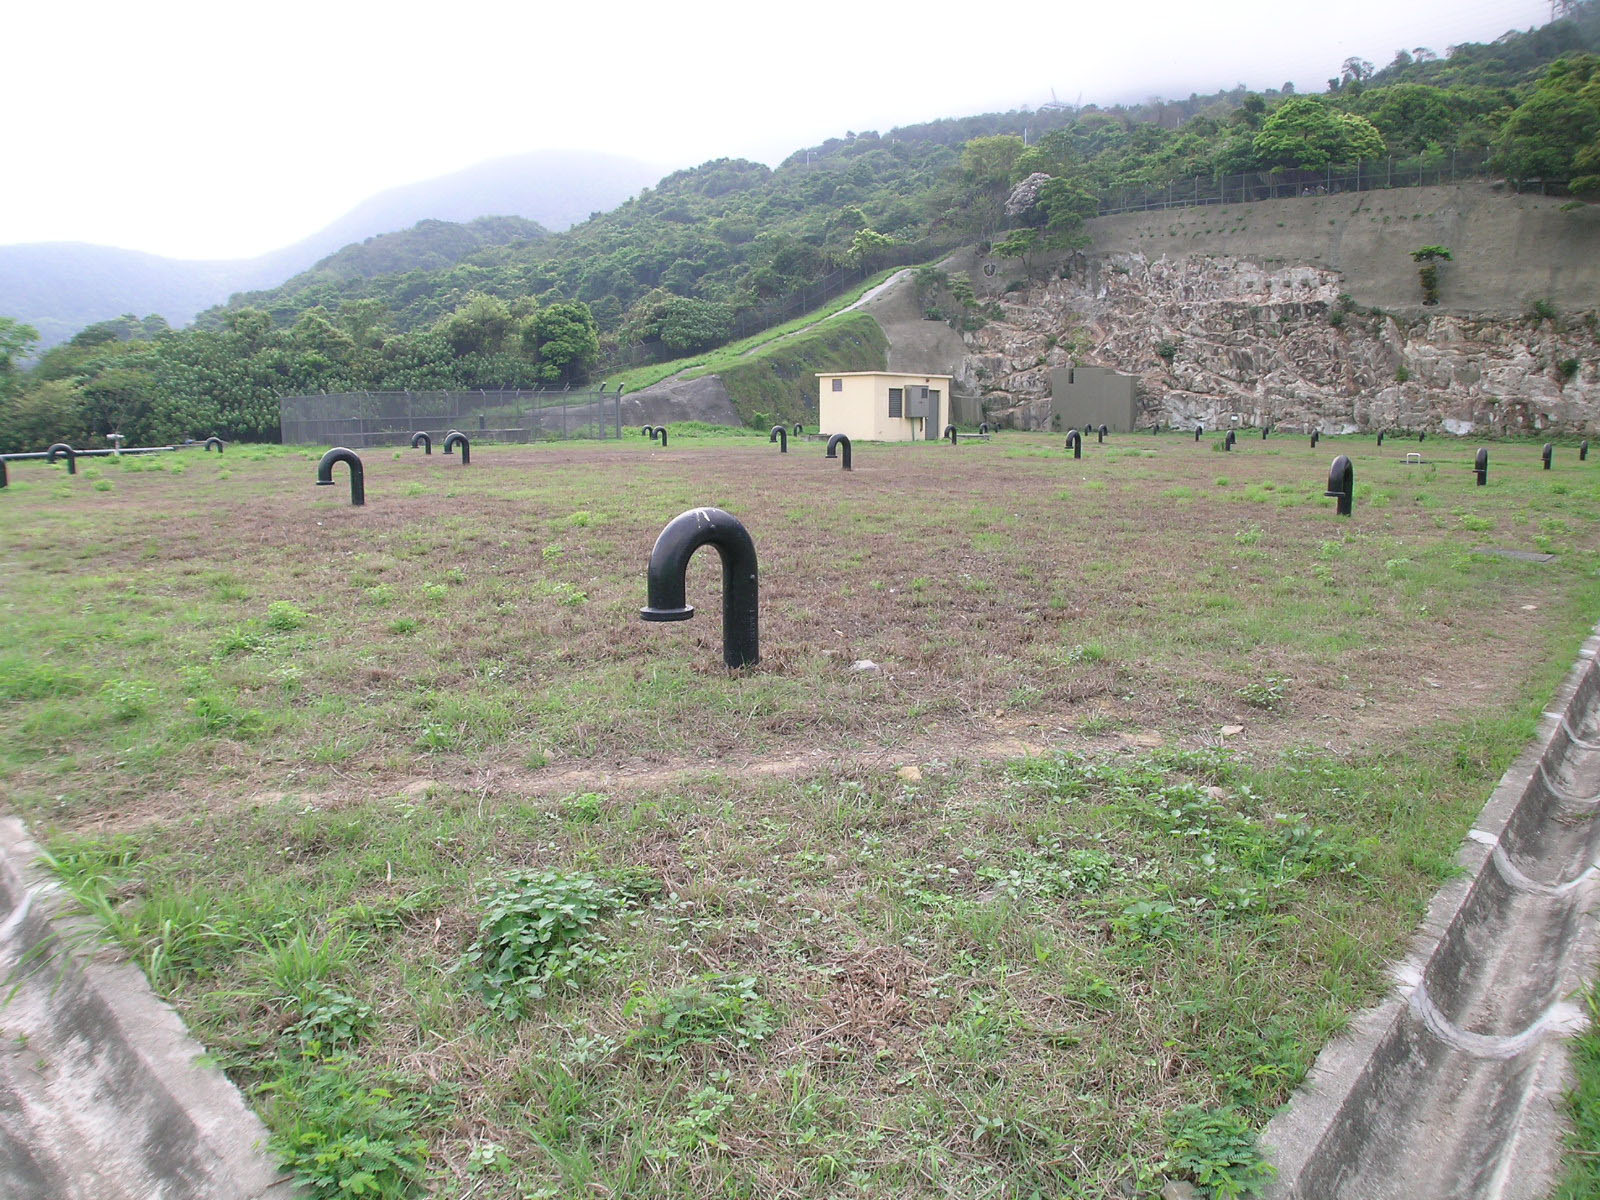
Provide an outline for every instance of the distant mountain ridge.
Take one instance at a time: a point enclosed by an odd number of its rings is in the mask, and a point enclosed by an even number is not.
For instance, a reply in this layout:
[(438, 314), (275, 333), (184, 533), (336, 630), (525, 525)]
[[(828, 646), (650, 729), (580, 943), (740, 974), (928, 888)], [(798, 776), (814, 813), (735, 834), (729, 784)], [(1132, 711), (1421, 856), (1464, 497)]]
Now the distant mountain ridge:
[[(131, 250), (80, 243), (41, 243), (0, 246), (0, 312), (38, 328), (44, 348), (63, 341), (86, 325), (127, 313), (159, 313), (175, 326), (186, 325), (201, 310), (223, 302), (233, 293), (273, 286), (298, 273), (321, 268), (330, 256), (341, 261), (328, 268), (334, 278), (447, 266), (479, 249), (564, 229), (596, 212), (608, 210), (659, 178), (660, 169), (627, 158), (579, 152), (542, 151), (485, 162), (439, 178), (385, 190), (302, 242), (254, 258), (237, 260), (178, 260)], [(525, 226), (487, 224), (455, 234), (434, 226), (417, 237), (417, 224), (474, 223), (485, 217), (521, 219)]]

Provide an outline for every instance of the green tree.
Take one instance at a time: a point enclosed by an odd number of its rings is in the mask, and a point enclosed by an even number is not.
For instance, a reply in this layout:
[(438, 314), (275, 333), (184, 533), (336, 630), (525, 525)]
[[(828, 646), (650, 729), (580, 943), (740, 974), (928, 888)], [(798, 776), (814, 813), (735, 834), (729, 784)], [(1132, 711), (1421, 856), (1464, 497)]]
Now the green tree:
[(1531, 180), (1578, 181), (1581, 194), (1592, 190), (1583, 176), (1600, 166), (1600, 57), (1586, 54), (1558, 60), (1548, 68), (1533, 94), (1511, 113), (1496, 140), (1493, 166), (1517, 184)]
[(1413, 83), (1398, 83), (1385, 87), (1372, 89), (1363, 94), (1357, 111), (1372, 123), (1389, 147), (1399, 153), (1416, 153), (1431, 143), (1447, 144), (1453, 141), (1455, 131), (1461, 123), (1461, 115), (1449, 96), (1441, 89)]
[(676, 296), (664, 308), (659, 325), (659, 339), (666, 349), (676, 355), (688, 354), (719, 345), (729, 339), (733, 326), (733, 310), (726, 304)]
[(224, 328), (238, 337), (242, 349), (252, 355), (270, 342), (275, 332), (274, 321), (269, 313), (255, 308), (246, 307), (227, 311), (222, 320)]
[(499, 354), (523, 332), (504, 300), (496, 296), (476, 292), (468, 295), (459, 307), (436, 323), (434, 330), (442, 336), (457, 358), (472, 354)]
[(88, 440), (82, 400), (76, 388), (64, 380), (31, 381), (10, 396), (0, 396), (0, 453), (39, 451), (58, 440), (81, 446)]
[(897, 244), (893, 237), (868, 229), (863, 229), (856, 232), (845, 257), (850, 264), (871, 270), (885, 260), (886, 252)]
[(356, 347), (362, 349), (376, 349), (382, 347), (389, 319), (389, 307), (381, 298), (364, 298), (345, 301), (338, 308), (338, 326), (351, 340)]
[(1315, 169), (1334, 163), (1344, 163), (1384, 156), (1386, 149), (1382, 137), (1369, 121), (1359, 116), (1333, 111), (1320, 101), (1310, 97), (1297, 97), (1282, 102), (1266, 120), (1253, 142), (1254, 153), (1264, 166)]
[(40, 337), (33, 327), (7, 317), (0, 317), (0, 399), (10, 395), (18, 383), (20, 374), (20, 361), (27, 356)]
[(1041, 188), (1037, 205), (1046, 216), (1046, 226), (1052, 236), (1052, 245), (1057, 248), (1075, 247), (1082, 240), (1080, 232), (1085, 221), (1095, 216), (1099, 209), (1099, 197), (1084, 180), (1067, 176), (1052, 179)]
[(1452, 254), (1448, 248), (1438, 245), (1426, 245), (1410, 253), (1413, 260), (1421, 265), (1419, 269), (1419, 278), (1423, 295), (1423, 304), (1431, 306), (1438, 303), (1439, 291), (1439, 273), (1438, 262), (1452, 260)]
[(555, 384), (582, 382), (598, 357), (599, 351), (598, 329), (588, 305), (578, 301), (559, 301), (543, 308), (531, 319), (538, 346), (538, 375), (545, 382)]

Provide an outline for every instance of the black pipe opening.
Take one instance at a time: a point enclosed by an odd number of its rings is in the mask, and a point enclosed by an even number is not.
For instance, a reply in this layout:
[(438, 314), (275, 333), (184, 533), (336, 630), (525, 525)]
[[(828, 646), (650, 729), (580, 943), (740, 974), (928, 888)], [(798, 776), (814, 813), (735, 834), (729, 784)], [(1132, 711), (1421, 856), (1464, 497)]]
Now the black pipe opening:
[(1103, 444), (1109, 431), (1108, 426), (1102, 422), (1097, 431), (1099, 444)]
[(647, 424), (641, 428), (641, 433), (654, 441), (655, 427)]
[(207, 438), (204, 444), (204, 451), (209, 452), (214, 446), (220, 454), (224, 452), (225, 444), (221, 439), (215, 436), (212, 436)]
[(1334, 459), (1331, 465), (1325, 496), (1337, 499), (1336, 509), (1337, 515), (1348, 516), (1352, 514), (1353, 506), (1353, 466), (1348, 456), (1340, 455)]
[(668, 523), (656, 540), (647, 569), (647, 606), (640, 610), (641, 619), (651, 622), (671, 622), (692, 619), (696, 610), (686, 602), (685, 576), (689, 560), (698, 548), (709, 543), (716, 548), (723, 566), (723, 651), (725, 664), (732, 669), (758, 663), (758, 580), (757, 557), (753, 542), (745, 527), (730, 514), (716, 507), (688, 510)]
[(1226, 434), (1223, 444), (1223, 448), (1225, 452), (1230, 452), (1237, 440), (1235, 430), (1229, 429)]
[(1203, 429), (1203, 425), (1197, 423), (1194, 432), (1194, 440), (1197, 444), (1202, 435)]
[(825, 458), (831, 458), (840, 457), (836, 453), (836, 448), (842, 451), (842, 471), (852, 471), (852, 448), (850, 439), (845, 434), (835, 434), (830, 437), (826, 447)]
[(1550, 470), (1552, 465), (1553, 447), (1552, 443), (1545, 443), (1542, 448), (1541, 457), (1544, 470)]
[(1073, 457), (1080, 460), (1082, 456), (1082, 439), (1078, 430), (1075, 428), (1068, 431), (1066, 438), (1065, 447), (1073, 450)]
[(1267, 440), (1270, 430), (1270, 425), (1267, 425), (1262, 428), (1261, 434), (1262, 440)]
[(949, 441), (952, 445), (956, 445), (958, 441), (958, 432), (956, 427), (952, 424), (947, 424), (944, 429), (941, 436)]
[(1317, 446), (1320, 439), (1320, 430), (1314, 430), (1311, 436), (1310, 444), (1313, 449)]
[(46, 454), (46, 462), (53, 464), (59, 455), (64, 454), (66, 458), (69, 475), (76, 475), (76, 453), (71, 446), (65, 443), (56, 443), (48, 447)]
[(1476, 453), (1474, 467), (1476, 474), (1476, 486), (1486, 486), (1488, 471), (1489, 456), (1486, 448), (1479, 448)]
[(352, 450), (342, 447), (334, 447), (325, 453), (318, 464), (316, 483), (320, 486), (331, 486), (334, 482), (332, 471), (334, 464), (341, 462), (348, 464), (350, 472), (351, 506), (364, 506), (364, 471), (362, 460)]
[(991, 428), (987, 422), (980, 422), (978, 429), (978, 434), (986, 435), (991, 432)]
[(459, 446), (462, 466), (470, 465), (470, 443), (468, 438), (458, 431), (452, 430), (446, 436), (441, 448), (444, 455), (449, 455)]
[(1380, 448), (1383, 443), (1385, 434), (1384, 431), (1380, 430), (1377, 437), (1377, 444)]
[(1583, 439), (1579, 445), (1579, 457), (1580, 461), (1586, 461), (1589, 449), (1589, 443), (1588, 439)]
[(430, 456), (433, 452), (432, 438), (427, 432), (417, 431), (412, 436), (410, 444), (413, 449), (421, 446), (424, 450), (426, 455)]
[(797, 437), (802, 435), (803, 431), (803, 427), (800, 422), (796, 422), (793, 426), (792, 431), (793, 435)]
[(661, 447), (664, 448), (668, 445), (668, 429), (664, 426), (654, 428), (651, 436), (653, 441), (659, 441)]
[(788, 432), (784, 425), (774, 425), (771, 429), (769, 436), (769, 444), (774, 443), (780, 444), (780, 453), (787, 453)]

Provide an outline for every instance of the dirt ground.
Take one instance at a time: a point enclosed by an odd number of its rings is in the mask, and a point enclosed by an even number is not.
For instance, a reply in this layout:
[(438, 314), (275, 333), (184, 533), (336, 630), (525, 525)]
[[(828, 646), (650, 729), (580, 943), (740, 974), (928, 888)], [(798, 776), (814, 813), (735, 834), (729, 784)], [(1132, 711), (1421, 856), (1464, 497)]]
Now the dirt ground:
[[(1472, 490), (1467, 472), (1420, 472), (1363, 445), (1356, 516), (1341, 521), (1320, 495), (1328, 452), (1281, 440), (1221, 455), (1186, 438), (1139, 438), (1068, 459), (1050, 436), (1007, 435), (987, 444), (859, 447), (848, 474), (805, 439), (785, 455), (763, 442), (483, 447), (465, 470), (451, 460), (369, 452), (366, 507), (348, 507), (344, 484), (316, 490), (300, 457), (192, 462), (183, 479), (152, 472), (120, 478), (109, 497), (78, 489), (67, 502), (13, 492), (5, 558), (47, 578), (84, 572), (179, 616), (176, 637), (125, 652), (150, 670), (207, 669), (265, 707), (272, 688), (235, 658), (205, 653), (219, 630), (258, 619), (270, 600), (290, 600), (310, 613), (316, 636), (288, 656), (305, 687), (288, 707), (345, 705), (338, 724), (365, 733), (360, 751), (318, 768), (301, 756), (325, 725), (262, 742), (217, 738), (207, 751), (206, 783), (182, 768), (137, 781), (98, 761), (90, 771), (98, 798), (72, 817), (104, 828), (191, 804), (198, 784), (215, 804), (303, 790), (352, 797), (393, 793), (421, 780), (534, 793), (650, 785), (707, 771), (786, 776), (835, 767), (1011, 757), (1057, 746), (1092, 751), (1130, 745), (1223, 743), (1255, 756), (1302, 744), (1344, 753), (1395, 744), (1422, 728), (1504, 708), (1585, 624), (1582, 575), (1600, 537), (1576, 463), (1556, 476), (1504, 465), (1496, 488)], [(720, 664), (720, 574), (713, 550), (696, 555), (688, 578), (694, 621), (658, 626), (637, 620), (650, 544), (669, 518), (698, 503), (726, 507), (750, 529), (760, 558), (762, 663), (730, 676)], [(487, 695), (511, 713), (499, 736), (415, 754), (417, 691)], [(1556, 505), (1562, 552), (1554, 564), (1516, 562), (1469, 553), (1484, 542), (1534, 550), (1541, 526), (1531, 514)], [(36, 763), (11, 776), (19, 794), (62, 788), (58, 771)], [(237, 582), (237, 600), (200, 606), (219, 576)], [(397, 636), (380, 624), (405, 615), (419, 627)], [(446, 577), (457, 579), (442, 602), (425, 598)], [(1463, 514), (1480, 514), (1493, 530), (1462, 528)]]

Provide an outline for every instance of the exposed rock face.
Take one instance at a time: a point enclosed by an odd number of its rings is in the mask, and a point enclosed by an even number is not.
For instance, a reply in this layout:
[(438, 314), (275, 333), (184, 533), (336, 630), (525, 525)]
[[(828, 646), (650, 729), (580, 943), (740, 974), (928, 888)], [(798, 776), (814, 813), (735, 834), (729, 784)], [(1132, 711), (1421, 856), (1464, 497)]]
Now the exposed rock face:
[(1037, 202), (1042, 186), (1053, 178), (1046, 173), (1036, 172), (1031, 174), (1017, 184), (1008, 197), (1004, 210), (1007, 216), (1015, 217), (1033, 208)]
[(1340, 275), (1322, 267), (1299, 265), (1269, 266), (1229, 256), (1148, 259), (1137, 252), (1073, 257), (1046, 279), (1000, 297), (1001, 318), (964, 337), (968, 352), (957, 371), (957, 388), (982, 394), (991, 414), (1030, 428), (1049, 420), (1050, 369), (1073, 364), (1107, 366), (1140, 377), (1141, 408), (1151, 421), (1269, 424), (1291, 430), (1351, 431), (1390, 428), (1451, 432), (1600, 431), (1600, 357), (1594, 312), (1543, 320), (1476, 317), (1419, 310), (1399, 315), (1347, 310)]

